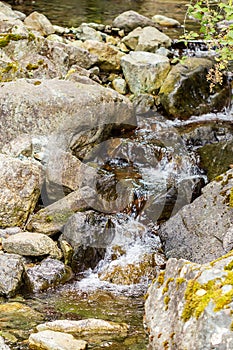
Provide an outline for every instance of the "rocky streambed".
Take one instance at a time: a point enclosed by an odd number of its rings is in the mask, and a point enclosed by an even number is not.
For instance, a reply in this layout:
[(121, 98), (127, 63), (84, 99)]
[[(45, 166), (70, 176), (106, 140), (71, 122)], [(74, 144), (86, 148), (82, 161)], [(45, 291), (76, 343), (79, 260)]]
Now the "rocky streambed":
[[(44, 15), (35, 12), (27, 16), (0, 2), (0, 77), (1, 81), (0, 98), (1, 131), (0, 140), (0, 228), (1, 247), (0, 254), (0, 317), (2, 349), (86, 349), (145, 349), (148, 342), (151, 349), (230, 349), (232, 338), (232, 205), (233, 176), (232, 171), (232, 111), (229, 107), (231, 96), (231, 86), (228, 78), (211, 92), (205, 74), (214, 63), (207, 52), (197, 54), (193, 51), (184, 64), (171, 61), (178, 55), (177, 43), (163, 32), (163, 26), (178, 26), (178, 22), (168, 18), (147, 18), (131, 10), (114, 18), (112, 25), (85, 23), (76, 28), (65, 28), (53, 25)], [(144, 325), (143, 329), (144, 295), (146, 299)]]

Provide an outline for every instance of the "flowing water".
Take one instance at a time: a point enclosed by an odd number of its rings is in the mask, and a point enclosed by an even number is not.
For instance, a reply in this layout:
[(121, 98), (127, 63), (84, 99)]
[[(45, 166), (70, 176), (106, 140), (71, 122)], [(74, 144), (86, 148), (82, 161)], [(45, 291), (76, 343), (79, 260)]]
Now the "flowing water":
[[(157, 266), (163, 267), (161, 251), (162, 246), (156, 232), (159, 223), (173, 215), (184, 205), (191, 202), (200, 192), (201, 187), (207, 182), (208, 167), (198, 150), (207, 145), (216, 145), (220, 140), (224, 146), (232, 142), (233, 129), (232, 124), (233, 111), (229, 110), (224, 113), (206, 115), (186, 121), (169, 121), (156, 112), (149, 115), (139, 115), (136, 131), (121, 138), (113, 138), (102, 143), (86, 153), (82, 161), (91, 167), (98, 168), (99, 182), (94, 184), (95, 188), (103, 198), (126, 197), (127, 204), (124, 212), (114, 214), (110, 219), (114, 226), (114, 232), (103, 259), (98, 262), (94, 268), (89, 268), (81, 274), (77, 274), (73, 280), (61, 287), (38, 295), (16, 296), (8, 305), (18, 305), (29, 306), (34, 310), (30, 315), (17, 311), (1, 311), (0, 322), (1, 332), (11, 345), (11, 349), (29, 349), (26, 341), (34, 326), (47, 320), (62, 319), (78, 319), (92, 317), (128, 323), (130, 327), (128, 338), (101, 339), (93, 338), (88, 340), (90, 348), (97, 350), (105, 348), (112, 350), (145, 350), (147, 345), (147, 338), (143, 329), (143, 296), (146, 292), (151, 275), (132, 280), (132, 272), (129, 267), (137, 266), (146, 254), (150, 257), (157, 253)], [(44, 13), (55, 24), (66, 26), (76, 26), (84, 22), (93, 22), (110, 23), (115, 16), (124, 11), (131, 9), (150, 17), (155, 14), (163, 14), (183, 22), (186, 1), (118, 0), (70, 0), (64, 1), (27, 0), (16, 8), (27, 14), (35, 10)], [(213, 177), (227, 169), (231, 162), (232, 147), (221, 158), (221, 167), (217, 167), (217, 158), (213, 155), (214, 168)], [(116, 271), (121, 282), (115, 283), (113, 277), (101, 278), (102, 275), (110, 275)], [(133, 193), (133, 201), (127, 198), (128, 193)], [(179, 30), (173, 30), (174, 37), (179, 36)], [(0, 306), (7, 301), (2, 299)], [(101, 208), (97, 207), (96, 211), (101, 212)], [(151, 273), (156, 273), (156, 267)], [(121, 272), (128, 271), (128, 275)]]

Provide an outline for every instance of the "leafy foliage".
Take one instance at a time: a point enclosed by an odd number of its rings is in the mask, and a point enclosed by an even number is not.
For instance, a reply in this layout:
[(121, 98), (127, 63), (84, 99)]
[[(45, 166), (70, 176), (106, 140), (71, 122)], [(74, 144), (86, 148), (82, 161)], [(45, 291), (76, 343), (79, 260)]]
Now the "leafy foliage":
[(223, 73), (227, 68), (229, 62), (233, 60), (233, 7), (232, 0), (228, 0), (224, 1), (216, 0), (210, 3), (210, 0), (199, 0), (194, 3), (193, 1), (189, 4), (186, 16), (193, 18), (200, 23), (200, 27), (199, 32), (193, 32), (195, 31), (187, 32), (185, 28), (183, 39), (190, 40), (202, 39), (206, 41), (209, 50), (216, 52), (215, 58), (216, 64), (208, 73), (207, 78), (210, 82), (210, 89), (212, 90), (215, 85), (223, 83)]

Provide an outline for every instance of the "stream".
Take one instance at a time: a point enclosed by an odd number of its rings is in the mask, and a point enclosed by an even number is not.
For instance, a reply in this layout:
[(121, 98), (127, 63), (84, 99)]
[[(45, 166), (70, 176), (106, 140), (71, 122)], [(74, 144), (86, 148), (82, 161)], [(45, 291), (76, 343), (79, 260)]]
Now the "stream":
[[(111, 200), (126, 195), (125, 199), (128, 203), (124, 212), (117, 212), (108, 217), (109, 229), (111, 235), (111, 242), (100, 241), (98, 247), (105, 250), (104, 257), (100, 258), (93, 267), (80, 272), (70, 281), (64, 285), (40, 294), (32, 294), (18, 295), (11, 299), (0, 298), (0, 325), (1, 333), (12, 350), (28, 348), (27, 340), (31, 331), (37, 324), (58, 319), (78, 320), (84, 318), (99, 318), (119, 322), (125, 322), (130, 326), (127, 338), (99, 338), (94, 336), (88, 339), (89, 349), (132, 350), (146, 350), (148, 340), (143, 328), (144, 298), (150, 281), (159, 269), (164, 267), (162, 252), (162, 244), (157, 234), (158, 226), (185, 205), (191, 202), (201, 194), (201, 189), (207, 182), (228, 169), (233, 162), (233, 126), (232, 121), (233, 109), (229, 109), (222, 113), (205, 115), (191, 118), (187, 121), (167, 120), (157, 111), (137, 115), (137, 126), (135, 130), (120, 137), (115, 137), (75, 155), (87, 165), (94, 168), (98, 174), (98, 181), (93, 183), (100, 197)], [(121, 12), (132, 9), (148, 16), (158, 13), (172, 17), (183, 23), (186, 1), (159, 1), (83, 0), (79, 1), (71, 0), (64, 1), (26, 0), (23, 4), (15, 7), (25, 13), (36, 11), (44, 13), (55, 24), (66, 26), (76, 26), (86, 21), (108, 23)], [(141, 261), (146, 265), (145, 255), (147, 260), (155, 259), (153, 269), (145, 276), (133, 277), (130, 267), (138, 265), (138, 269), (143, 271), (144, 265), (140, 265)], [(104, 213), (101, 218), (108, 215), (108, 210), (101, 208), (99, 202), (92, 208), (98, 213)], [(176, 38), (181, 34), (182, 28), (170, 30), (169, 35)], [(14, 306), (11, 311), (3, 311), (6, 301)], [(23, 304), (26, 308), (23, 312), (17, 309), (17, 303)], [(133, 194), (133, 201), (127, 199), (128, 193)], [(112, 276), (117, 276), (117, 282)], [(110, 231), (113, 224), (114, 231)]]

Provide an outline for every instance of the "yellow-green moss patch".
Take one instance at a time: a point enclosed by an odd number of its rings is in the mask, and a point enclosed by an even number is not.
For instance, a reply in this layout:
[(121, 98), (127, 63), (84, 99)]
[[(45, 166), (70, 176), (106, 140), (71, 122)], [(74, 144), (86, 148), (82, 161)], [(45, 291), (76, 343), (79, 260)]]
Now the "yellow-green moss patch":
[(229, 201), (229, 205), (232, 209), (233, 205), (233, 186), (230, 190)]
[(157, 278), (157, 280), (156, 280), (159, 285), (159, 288), (162, 284), (163, 286), (164, 280), (165, 271), (161, 271)]
[(165, 294), (167, 291), (168, 293), (169, 285), (173, 280), (174, 282), (174, 278), (172, 277), (170, 278), (168, 278), (165, 284), (165, 288), (164, 286), (162, 293)]
[(10, 33), (6, 34), (2, 34), (1, 32), (0, 37), (0, 48), (6, 47), (9, 43), (11, 41), (18, 41), (24, 39), (28, 39), (26, 38), (28, 37), (17, 34)]
[(185, 278), (180, 277), (176, 279), (176, 283), (178, 289), (180, 285), (186, 281)]
[(214, 311), (216, 312), (222, 309), (227, 307), (232, 302), (233, 298), (233, 287), (231, 290), (224, 293), (222, 290), (222, 286), (228, 285), (233, 286), (233, 271), (227, 271), (226, 275), (221, 278), (218, 278), (211, 280), (204, 284), (200, 284), (197, 280), (190, 280), (187, 285), (185, 293), (185, 298), (186, 302), (182, 313), (182, 317), (183, 321), (189, 320), (192, 316), (198, 319), (203, 312), (211, 300), (215, 304)]

